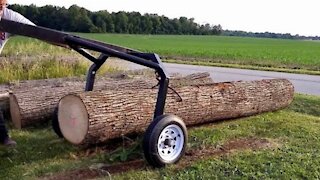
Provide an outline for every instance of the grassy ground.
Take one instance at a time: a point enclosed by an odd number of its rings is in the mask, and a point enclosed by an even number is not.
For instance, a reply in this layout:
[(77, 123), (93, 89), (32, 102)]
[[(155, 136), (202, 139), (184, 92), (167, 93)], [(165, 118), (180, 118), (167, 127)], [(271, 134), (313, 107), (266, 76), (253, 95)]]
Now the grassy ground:
[[(75, 52), (67, 49), (54, 46), (50, 45), (47, 43), (36, 40), (33, 40), (29, 38), (16, 37), (10, 40), (8, 44), (4, 49), (3, 53), (0, 59), (0, 83), (6, 83), (14, 81), (38, 79), (55, 78), (65, 77), (84, 76), (87, 72), (92, 62), (89, 61)], [(117, 68), (110, 67), (110, 63), (104, 65), (99, 69), (99, 73), (103, 74), (107, 72), (120, 70)]]
[[(130, 138), (124, 137), (115, 143), (109, 143), (104, 146), (87, 149), (82, 149), (71, 145), (56, 136), (48, 125), (30, 128), (22, 131), (12, 130), (11, 135), (19, 144), (17, 148), (10, 149), (0, 146), (0, 179), (34, 179), (40, 177), (49, 177), (57, 179), (64, 177), (78, 177), (86, 175), (92, 178), (103, 174), (103, 178), (122, 179), (221, 179), (239, 178), (252, 179), (320, 179), (319, 137), (320, 133), (320, 98), (314, 96), (296, 95), (293, 103), (287, 108), (283, 110), (251, 117), (217, 123), (189, 129), (189, 136), (188, 151), (180, 163), (161, 169), (153, 169), (144, 163), (140, 144), (141, 137)], [(312, 42), (283, 40), (200, 36), (151, 36), (84, 34), (82, 35), (150, 52), (155, 52), (168, 57), (174, 56), (186, 60), (190, 58), (197, 61), (216, 63), (246, 65), (257, 67), (300, 69), (319, 71), (320, 44)], [(0, 78), (2, 82), (17, 80), (80, 75), (85, 74), (89, 64), (75, 57), (76, 53), (69, 50), (51, 46), (45, 43), (25, 38), (17, 37), (9, 42), (3, 53), (4, 57), (0, 65)], [(112, 166), (120, 162), (120, 166)]]
[(13, 57), (22, 57), (20, 56), (29, 57), (43, 57), (48, 58), (56, 57), (60, 55), (73, 55), (77, 54), (75, 53), (70, 50), (64, 48), (51, 45), (45, 42), (33, 39), (20, 36), (15, 36), (9, 40), (4, 49), (3, 48), (2, 56)]
[[(288, 108), (275, 112), (267, 113), (256, 116), (206, 125), (189, 129), (189, 140), (187, 153), (178, 164), (169, 166), (163, 169), (153, 169), (144, 164), (136, 168), (126, 167), (126, 163), (132, 159), (140, 161), (143, 157), (140, 145), (141, 140), (140, 136), (129, 141), (126, 137), (109, 147), (112, 143), (89, 149), (83, 149), (70, 145), (63, 140), (57, 138), (48, 126), (28, 129), (22, 131), (12, 130), (11, 135), (19, 143), (18, 148), (12, 149), (0, 148), (0, 179), (33, 179), (37, 177), (49, 177), (56, 179), (69, 176), (76, 173), (78, 178), (80, 174), (85, 173), (91, 177), (97, 177), (97, 174), (92, 174), (96, 168), (124, 161), (117, 173), (108, 174), (105, 169), (100, 175), (107, 179), (111, 176), (114, 179), (211, 179), (215, 178), (222, 179), (237, 179), (242, 178), (249, 179), (315, 179), (320, 178), (320, 139), (320, 98), (315, 96), (295, 95), (295, 100)], [(88, 170), (76, 171), (70, 171), (78, 168)]]

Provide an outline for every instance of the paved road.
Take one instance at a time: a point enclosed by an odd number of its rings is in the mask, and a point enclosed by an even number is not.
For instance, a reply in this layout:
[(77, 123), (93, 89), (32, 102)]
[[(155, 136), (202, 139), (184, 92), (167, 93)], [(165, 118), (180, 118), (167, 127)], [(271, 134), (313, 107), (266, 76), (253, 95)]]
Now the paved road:
[[(312, 75), (295, 74), (289, 73), (284, 73), (267, 71), (247, 70), (243, 69), (227, 68), (215, 67), (201, 66), (189, 65), (165, 63), (166, 70), (170, 73), (176, 73), (187, 74), (199, 72), (210, 72), (211, 76), (215, 82), (232, 81), (236, 81), (241, 80), (245, 81), (265, 79), (280, 78), (284, 78), (290, 80), (293, 84), (295, 88), (295, 92), (305, 94), (316, 95), (320, 96), (320, 76)], [(143, 67), (135, 64), (130, 64), (127, 68), (134, 69), (139, 69)]]
[(320, 95), (320, 76), (299, 74), (285, 73), (265, 71), (249, 70), (242, 69), (226, 68), (215, 67), (199, 66), (190, 65), (172, 64), (165, 64), (166, 69), (170, 73), (174, 72), (178, 72), (182, 74), (188, 74), (198, 72), (210, 72), (211, 76), (215, 82), (231, 81), (244, 80), (244, 81), (251, 80), (269, 79), (276, 78), (284, 78), (289, 80), (293, 83), (296, 92), (305, 94), (316, 95)]

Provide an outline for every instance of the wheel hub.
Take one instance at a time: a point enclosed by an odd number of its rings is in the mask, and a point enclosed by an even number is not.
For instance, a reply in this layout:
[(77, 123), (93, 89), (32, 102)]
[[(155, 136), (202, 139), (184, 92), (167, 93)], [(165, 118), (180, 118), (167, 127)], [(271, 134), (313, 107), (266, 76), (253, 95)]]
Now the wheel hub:
[(165, 146), (169, 147), (173, 147), (171, 146), (175, 145), (175, 143), (173, 139), (165, 139), (165, 141), (163, 142)]
[(167, 161), (170, 161), (178, 157), (182, 151), (184, 144), (184, 136), (182, 130), (179, 126), (175, 125), (170, 125), (165, 128), (164, 128), (160, 134), (158, 141), (158, 151), (161, 158)]

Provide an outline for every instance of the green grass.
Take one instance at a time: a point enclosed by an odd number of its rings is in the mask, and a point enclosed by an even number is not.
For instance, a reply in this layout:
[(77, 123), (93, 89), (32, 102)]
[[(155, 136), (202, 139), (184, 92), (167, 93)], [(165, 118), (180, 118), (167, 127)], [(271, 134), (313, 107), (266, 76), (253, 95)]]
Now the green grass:
[(85, 75), (88, 68), (90, 64), (89, 61), (82, 59), (76, 53), (69, 50), (51, 45), (47, 43), (36, 40), (30, 38), (18, 37), (14, 37), (8, 43), (4, 49), (0, 62), (0, 83), (5, 83), (14, 81), (25, 80), (39, 79), (54, 78), (65, 77), (78, 76)]
[[(6, 83), (15, 81), (26, 80), (42, 79), (55, 78), (67, 77), (84, 76), (87, 74), (89, 68), (92, 63), (76, 55), (72, 57), (65, 56), (63, 57), (55, 56), (51, 57), (36, 55), (30, 56), (26, 55), (26, 56), (20, 54), (17, 56), (3, 57), (0, 61), (0, 83)], [(99, 69), (98, 74), (104, 74), (108, 72), (114, 72), (120, 70), (119, 68), (110, 66), (106, 64)]]
[[(258, 38), (238, 37), (210, 36), (162, 35), (138, 35), (116, 34), (77, 34), (83, 37), (99, 40), (140, 50), (144, 52), (154, 52), (167, 59), (181, 60), (179, 62), (193, 63), (200, 62), (209, 65), (225, 65), (232, 64), (248, 68), (270, 68), (276, 71), (289, 71), (301, 70), (302, 74), (313, 70), (313, 74), (317, 74), (320, 70), (320, 43), (315, 41), (290, 40)], [(66, 49), (52, 46), (40, 41), (21, 37), (16, 37), (10, 40), (3, 52), (4, 56), (24, 55), (28, 56), (33, 55), (44, 55), (57, 56), (61, 55), (66, 56), (74, 56), (76, 53)]]
[[(187, 63), (194, 62), (200, 62), (208, 64), (212, 63), (225, 64), (235, 64), (249, 68), (256, 67), (273, 68), (273, 70), (279, 70), (290, 69), (297, 70), (301, 69), (306, 71), (301, 73), (309, 73), (305, 70), (314, 71), (320, 71), (320, 43), (315, 41), (288, 40), (278, 39), (255, 38), (239, 37), (209, 36), (189, 36), (167, 35), (138, 35), (116, 34), (77, 34), (81, 36), (114, 44), (125, 46), (147, 52), (154, 52), (167, 59), (182, 60)], [(40, 41), (22, 37), (16, 37), (9, 41), (3, 53), (6, 56), (19, 56), (48, 55), (53, 56), (64, 55), (74, 56), (76, 53), (66, 49), (50, 45)]]
[(148, 52), (154, 52), (171, 59), (180, 59), (220, 63), (225, 64), (234, 64), (281, 68), (296, 69), (305, 69), (319, 71), (320, 69), (320, 43), (311, 41), (288, 40), (256, 38), (233, 37), (215, 36), (186, 36), (164, 35), (130, 35), (108, 34), (79, 34), (82, 36), (108, 42), (133, 48)]
[(20, 56), (28, 57), (32, 56), (32, 57), (36, 56), (40, 56), (39, 58), (43, 57), (47, 57), (52, 58), (58, 55), (73, 55), (77, 54), (68, 49), (56, 46), (46, 43), (46, 42), (34, 39), (20, 36), (16, 36), (12, 38), (11, 38), (5, 46), (2, 53), (2, 56), (6, 56), (17, 57), (15, 56), (22, 57)]
[[(251, 150), (240, 150), (227, 154), (203, 157), (203, 159), (195, 159), (191, 163), (181, 167), (181, 164), (169, 166), (163, 169), (145, 169), (126, 172), (110, 176), (114, 179), (233, 179), (320, 179), (320, 140), (320, 118), (319, 111), (320, 97), (296, 94), (293, 102), (288, 108), (275, 112), (265, 113), (260, 115), (201, 126), (189, 129), (188, 150), (203, 148), (218, 148), (230, 140), (253, 137), (267, 139), (275, 145), (271, 148)], [(137, 145), (142, 139), (134, 140), (131, 146), (116, 145), (119, 149), (111, 152), (98, 150), (90, 156), (86, 155), (88, 150), (84, 150), (73, 146), (57, 138), (48, 126), (40, 128), (33, 128), (22, 131), (12, 130), (11, 135), (19, 144), (16, 149), (0, 148), (0, 179), (32, 179), (46, 175), (68, 170), (86, 167), (99, 163), (112, 163), (142, 157), (141, 147)], [(91, 151), (95, 151), (94, 147)]]
[(48, 59), (50, 60), (45, 59), (45, 60), (26, 61), (22, 60), (6, 61), (0, 61), (0, 83), (12, 82), (13, 81), (22, 80), (43, 79), (52, 78), (67, 77), (85, 75), (89, 65), (89, 63), (84, 61), (79, 60), (72, 62), (61, 61), (53, 59)]

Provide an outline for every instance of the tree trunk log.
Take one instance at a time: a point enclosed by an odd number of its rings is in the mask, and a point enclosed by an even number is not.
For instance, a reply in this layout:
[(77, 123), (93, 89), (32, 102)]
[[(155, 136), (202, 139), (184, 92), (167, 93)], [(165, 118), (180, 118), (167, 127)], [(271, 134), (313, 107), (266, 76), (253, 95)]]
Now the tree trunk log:
[[(76, 82), (84, 82), (83, 78), (73, 77), (75, 78), (57, 78), (53, 79), (33, 80), (29, 80), (16, 82), (5, 84), (0, 84), (0, 94), (4, 95), (8, 93), (9, 92), (13, 92), (19, 94), (19, 92), (24, 93), (22, 92), (27, 92), (37, 87), (41, 87), (48, 86), (50, 87), (55, 86), (65, 86), (65, 84), (70, 84)], [(9, 96), (6, 97), (8, 98), (0, 98), (0, 109), (6, 113), (7, 114), (9, 114)]]
[[(64, 96), (71, 93), (79, 93), (84, 91), (85, 81), (71, 81), (61, 82), (51, 81), (52, 83), (38, 85), (38, 84), (33, 87), (25, 85), (26, 88), (17, 87), (11, 91), (14, 91), (10, 96), (10, 113), (14, 126), (19, 129), (27, 126), (32, 125), (50, 120), (59, 100)], [(95, 84), (94, 90), (100, 90), (137, 89), (149, 89), (156, 85), (158, 81), (155, 79), (138, 77), (131, 79), (114, 79), (106, 78), (97, 80)], [(195, 73), (197, 74), (192, 74), (185, 77), (177, 77), (172, 79), (169, 86), (175, 87), (179, 87), (188, 85), (212, 83), (212, 80), (209, 73)]]
[[(133, 133), (141, 133), (146, 129), (152, 119), (156, 100), (155, 98), (157, 91), (154, 89), (147, 89), (143, 90), (127, 90), (109, 91), (85, 92), (67, 95), (61, 99), (59, 103), (58, 120), (64, 138), (73, 144), (86, 145), (99, 143)], [(187, 126), (189, 126), (226, 119), (243, 117), (270, 111), (278, 110), (287, 106), (292, 102), (294, 93), (294, 87), (288, 80), (282, 79), (274, 79), (270, 80), (266, 80), (245, 82), (241, 81), (235, 82), (215, 83), (197, 86), (188, 86), (175, 89), (183, 100), (179, 102), (176, 94), (169, 91), (166, 103), (165, 110), (166, 114), (174, 114), (183, 119)]]

